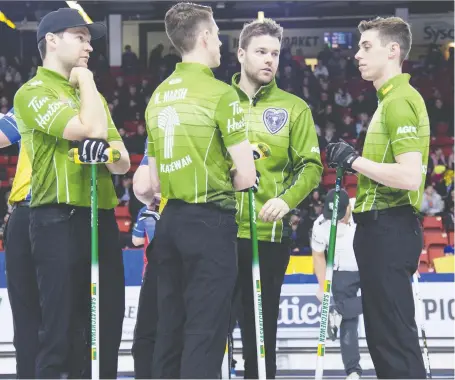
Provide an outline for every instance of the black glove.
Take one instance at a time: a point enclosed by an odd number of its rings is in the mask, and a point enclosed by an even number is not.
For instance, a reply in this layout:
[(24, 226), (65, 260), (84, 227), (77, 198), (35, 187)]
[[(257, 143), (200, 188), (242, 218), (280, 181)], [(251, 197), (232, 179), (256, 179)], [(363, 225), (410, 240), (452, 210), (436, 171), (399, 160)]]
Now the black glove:
[(335, 168), (340, 167), (346, 170), (352, 172), (356, 172), (352, 168), (352, 164), (359, 156), (359, 155), (352, 146), (345, 142), (341, 140), (340, 142), (334, 143), (329, 144), (326, 149), (326, 156), (327, 162), (329, 167)]
[(104, 153), (106, 149), (110, 146), (108, 142), (104, 140), (100, 139), (84, 139), (79, 143), (78, 150), (78, 154), (80, 162), (89, 163), (98, 163), (107, 162), (108, 156)]
[[(256, 169), (256, 179), (255, 183), (251, 188), (254, 193), (256, 193), (258, 190), (260, 179), (260, 174)], [(250, 188), (246, 188), (246, 189), (241, 190), (241, 192), (248, 192)]]

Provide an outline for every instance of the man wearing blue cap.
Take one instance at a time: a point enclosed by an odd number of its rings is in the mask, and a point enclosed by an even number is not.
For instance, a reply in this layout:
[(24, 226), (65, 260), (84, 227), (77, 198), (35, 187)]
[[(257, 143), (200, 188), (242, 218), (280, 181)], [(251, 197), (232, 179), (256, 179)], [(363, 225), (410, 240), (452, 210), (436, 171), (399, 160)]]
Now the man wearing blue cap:
[(14, 108), (18, 127), (22, 137), (22, 148), (30, 158), (31, 170), (30, 237), (40, 300), (39, 347), (35, 362), (35, 377), (40, 378), (90, 378), (90, 338), (90, 165), (78, 165), (68, 160), (68, 150), (78, 146), (80, 161), (87, 163), (106, 163), (105, 149), (110, 146), (120, 151), (122, 158), (116, 163), (99, 165), (97, 184), (99, 196), (99, 226), (100, 322), (100, 378), (117, 378), (118, 351), (121, 339), (125, 297), (123, 261), (114, 209), (118, 202), (110, 174), (125, 174), (130, 168), (129, 156), (112, 120), (105, 100), (98, 92), (92, 74), (86, 67), (92, 49), (90, 41), (105, 35), (105, 25), (86, 22), (78, 11), (66, 8), (47, 14), (40, 22), (37, 33), (38, 48), (43, 62), (36, 75), (19, 89), (14, 100)]

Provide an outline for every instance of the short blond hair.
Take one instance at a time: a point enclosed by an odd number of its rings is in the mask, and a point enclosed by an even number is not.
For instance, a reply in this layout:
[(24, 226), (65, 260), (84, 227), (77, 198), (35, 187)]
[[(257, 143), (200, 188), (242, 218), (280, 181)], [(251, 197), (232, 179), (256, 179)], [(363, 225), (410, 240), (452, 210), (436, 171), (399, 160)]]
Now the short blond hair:
[(255, 20), (251, 22), (244, 25), (239, 38), (239, 47), (246, 50), (252, 38), (257, 36), (268, 35), (275, 37), (281, 42), (283, 35), (283, 28), (277, 23), (273, 20), (269, 18), (265, 18), (264, 20)]
[(194, 49), (196, 42), (196, 36), (199, 31), (201, 23), (210, 23), (213, 17), (213, 12), (211, 7), (190, 3), (178, 3), (168, 10), (165, 16), (165, 27), (167, 35), (173, 45), (180, 54), (187, 53)]
[(359, 23), (358, 30), (362, 33), (368, 30), (374, 30), (378, 31), (382, 46), (392, 41), (399, 44), (401, 53), (400, 56), (400, 64), (405, 60), (409, 53), (412, 45), (412, 35), (410, 25), (401, 18), (399, 17), (388, 17), (386, 18), (378, 17), (372, 20), (364, 20)]

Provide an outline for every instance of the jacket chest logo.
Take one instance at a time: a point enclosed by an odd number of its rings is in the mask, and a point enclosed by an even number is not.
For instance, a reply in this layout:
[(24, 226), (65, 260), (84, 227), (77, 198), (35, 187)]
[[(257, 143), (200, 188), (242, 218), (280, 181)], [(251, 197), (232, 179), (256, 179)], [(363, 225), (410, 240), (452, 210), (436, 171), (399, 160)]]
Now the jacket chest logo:
[(285, 109), (279, 108), (267, 108), (263, 114), (263, 121), (267, 129), (271, 134), (275, 134), (281, 130), (286, 124), (288, 120), (288, 113)]

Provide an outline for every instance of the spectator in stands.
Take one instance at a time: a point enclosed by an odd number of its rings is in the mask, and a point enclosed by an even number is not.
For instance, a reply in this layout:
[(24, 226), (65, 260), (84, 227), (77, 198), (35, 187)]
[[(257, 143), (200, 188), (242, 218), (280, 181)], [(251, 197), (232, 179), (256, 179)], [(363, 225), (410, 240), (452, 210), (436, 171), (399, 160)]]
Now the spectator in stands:
[(340, 123), (340, 119), (338, 115), (334, 112), (332, 104), (327, 104), (323, 113), (319, 114), (316, 118), (316, 122), (321, 126), (326, 126), (328, 122), (329, 123), (333, 123), (335, 127)]
[[(0, 107), (9, 107), (9, 103), (8, 99), (4, 96), (3, 95), (0, 99)], [(4, 114), (6, 113), (1, 112)]]
[(365, 114), (371, 115), (372, 113), (371, 107), (365, 97), (365, 93), (364, 92), (360, 92), (356, 99), (352, 102), (351, 106), (352, 114), (355, 117), (362, 113), (367, 113)]
[(446, 169), (446, 167), (442, 165), (438, 165), (435, 169), (440, 169), (440, 174), (438, 177), (434, 187), (437, 192), (441, 196), (444, 201), (448, 198), (451, 192), (454, 188), (454, 171), (450, 169)]
[(317, 57), (318, 61), (322, 62), (323, 65), (327, 67), (330, 59), (332, 57), (333, 53), (328, 44), (327, 43), (324, 47), (324, 49), (319, 53)]
[(341, 107), (345, 108), (350, 106), (352, 102), (352, 97), (349, 92), (348, 92), (342, 87), (340, 87), (335, 94), (335, 103), (340, 107)]
[(155, 90), (158, 86), (160, 84), (169, 76), (169, 70), (163, 61), (158, 68), (158, 72), (153, 75), (151, 83), (152, 89), (154, 92)]
[(117, 187), (116, 190), (118, 200), (121, 206), (127, 206), (129, 202), (131, 197), (132, 191), (132, 179), (130, 175), (129, 174), (125, 174), (122, 179), (120, 186)]
[[(309, 104), (314, 105), (315, 102), (310, 90), (309, 86), (305, 85), (303, 85), (301, 94), (300, 95), (301, 98)], [(304, 78), (304, 80), (306, 79), (308, 78)]]
[(177, 63), (181, 62), (181, 58), (178, 54), (176, 49), (172, 45), (169, 49), (169, 53), (165, 56), (163, 58), (163, 62), (166, 68), (166, 73), (165, 77), (169, 76), (175, 69)]
[(139, 103), (140, 98), (138, 93), (136, 85), (132, 84), (130, 84), (128, 88), (128, 101), (133, 100), (137, 103)]
[(293, 69), (292, 65), (289, 64), (284, 67), (282, 76), (280, 78), (278, 83), (280, 88), (286, 90), (284, 91), (293, 92), (287, 90), (291, 88), (293, 89), (295, 84), (296, 78)]
[(290, 248), (293, 254), (299, 254), (303, 252), (303, 248), (309, 246), (309, 238), (308, 229), (305, 229), (301, 215), (301, 211), (298, 209), (293, 209), (290, 213), (291, 217), (290, 218), (291, 235), (290, 240), (291, 238)]
[(442, 99), (436, 99), (434, 103), (434, 107), (429, 108), (428, 113), (429, 113), (430, 125), (432, 132), (436, 132), (435, 131), (436, 126), (440, 123), (445, 123), (450, 124), (452, 117), (449, 113), (453, 113), (453, 110), (449, 110), (445, 105)]
[[(127, 101), (129, 104), (130, 109), (128, 114), (129, 114), (128, 118), (131, 120), (135, 119), (136, 112), (143, 113), (145, 112), (145, 108), (146, 106), (144, 97), (137, 91), (137, 89), (136, 85), (132, 84), (129, 87), (128, 91)], [(130, 102), (133, 101), (134, 105)]]
[(143, 113), (144, 109), (144, 106), (137, 103), (137, 101), (133, 99), (130, 99), (126, 109), (126, 115), (127, 120), (135, 120), (136, 114), (139, 113)]
[(323, 202), (319, 200), (312, 202), (309, 207), (309, 211), (308, 216), (311, 223), (312, 225), (316, 219), (322, 214), (323, 208)]
[(17, 90), (18, 89), (17, 84), (14, 83), (12, 75), (10, 71), (7, 71), (4, 78), (4, 82), (3, 95), (7, 97), (10, 101), (12, 101)]
[(434, 167), (441, 165), (447, 166), (447, 162), (442, 149), (441, 147), (437, 147), (434, 152), (430, 155), (430, 158), (433, 162)]
[(119, 127), (123, 125), (126, 119), (125, 118), (125, 112), (126, 112), (125, 108), (123, 104), (121, 105), (119, 100), (118, 98), (114, 98), (109, 106), (114, 123), (117, 127), (119, 130)]
[(367, 129), (369, 124), (369, 117), (367, 113), (363, 112), (356, 115), (357, 121), (355, 126), (356, 132), (356, 136), (359, 137), (362, 132), (366, 132)]
[(444, 60), (442, 52), (440, 48), (437, 44), (431, 44), (429, 47), (429, 51), (427, 55), (426, 65), (430, 70), (431, 71), (438, 67), (440, 67), (442, 63)]
[(145, 102), (145, 98), (148, 96), (151, 96), (153, 92), (152, 87), (150, 83), (148, 78), (144, 77), (143, 76), (138, 92), (139, 94), (142, 98), (146, 105), (147, 104), (149, 103)]
[(2, 75), (3, 77), (6, 72), (7, 68), (7, 64), (6, 57), (4, 56), (0, 56), (0, 78)]
[(37, 72), (37, 66), (32, 66), (29, 71), (28, 74), (27, 80), (29, 80), (35, 76)]
[(331, 90), (330, 89), (330, 83), (328, 80), (321, 77), (319, 80), (320, 90), (324, 92), (328, 93), (328, 98), (331, 103), (333, 100), (333, 94)]
[(157, 72), (160, 65), (162, 63), (163, 57), (162, 55), (164, 50), (164, 45), (162, 44), (158, 44), (151, 52), (149, 56), (148, 63), (148, 67), (151, 73), (153, 74)]
[(343, 72), (340, 65), (340, 57), (341, 59), (340, 51), (337, 49), (333, 49), (333, 53), (331, 58), (329, 60), (327, 67), (331, 78), (336, 79), (334, 78), (339, 78), (342, 76)]
[[(121, 137), (126, 147), (127, 143), (126, 145), (127, 134), (126, 131), (124, 127), (118, 127), (118, 130), (119, 134)], [(130, 150), (128, 149), (127, 149), (128, 151)]]
[(425, 101), (427, 108), (428, 111), (435, 106), (435, 103), (437, 99), (442, 99), (442, 97), (441, 93), (439, 89), (435, 87), (433, 87), (432, 90), (433, 91), (431, 96), (425, 100)]
[(454, 192), (453, 188), (451, 189), (450, 196), (446, 199), (445, 206), (445, 212), (443, 216), (443, 221), (446, 231), (454, 231)]
[(322, 62), (318, 62), (318, 64), (316, 65), (313, 73), (316, 78), (319, 79), (319, 77), (329, 78), (329, 73), (327, 68)]
[(281, 77), (286, 66), (292, 66), (292, 70), (295, 74), (299, 69), (299, 64), (294, 59), (290, 48), (285, 47), (287, 48), (282, 48), (280, 54), (280, 66), (278, 71), (277, 72), (278, 75), (278, 72)]
[(22, 86), (23, 82), (22, 80), (22, 76), (20, 72), (18, 71), (17, 71), (14, 76), (14, 78), (13, 80), (16, 85), (18, 88)]
[(136, 73), (138, 69), (138, 59), (137, 55), (133, 52), (132, 53), (131, 46), (126, 44), (124, 52), (122, 55), (122, 69), (124, 74), (127, 75), (132, 75)]
[(321, 138), (319, 138), (319, 143), (320, 149), (321, 151), (325, 149), (326, 148), (328, 144), (338, 141), (338, 137), (336, 136), (336, 132), (334, 124), (330, 122), (325, 123), (324, 136)]
[(314, 106), (315, 106), (315, 108), (314, 117), (317, 118), (317, 116), (322, 115), (324, 112), (328, 104), (331, 104), (328, 93), (323, 91), (324, 92), (320, 92), (319, 98)]
[(129, 142), (128, 146), (129, 148), (128, 150), (130, 154), (142, 154), (144, 150), (144, 146), (147, 135), (145, 126), (142, 122), (137, 125), (137, 130), (135, 135), (131, 136), (128, 138)]
[(434, 216), (440, 214), (444, 209), (444, 203), (441, 197), (434, 189), (433, 185), (428, 185), (425, 190), (422, 203), (421, 210), (422, 213), (428, 216)]
[(356, 125), (354, 123), (353, 119), (349, 113), (342, 118), (342, 121), (337, 128), (338, 135), (344, 139), (353, 139), (357, 137), (356, 129)]
[(115, 80), (116, 80), (116, 84), (114, 87), (114, 95), (118, 98), (120, 102), (124, 103), (127, 97), (129, 92), (124, 80), (124, 76), (117, 76)]
[(454, 165), (454, 152), (453, 152), (449, 155), (448, 160), (448, 169), (453, 170), (455, 170)]

